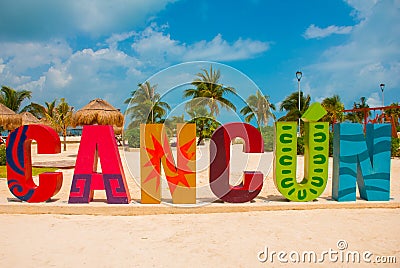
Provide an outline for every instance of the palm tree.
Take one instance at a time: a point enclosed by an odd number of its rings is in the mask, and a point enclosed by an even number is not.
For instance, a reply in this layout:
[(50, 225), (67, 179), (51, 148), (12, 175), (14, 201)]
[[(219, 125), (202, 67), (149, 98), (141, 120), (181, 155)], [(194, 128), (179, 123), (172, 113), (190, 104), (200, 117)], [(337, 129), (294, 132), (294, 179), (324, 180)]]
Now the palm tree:
[(30, 99), (32, 94), (32, 92), (27, 90), (19, 90), (17, 91), (10, 87), (6, 86), (2, 86), (0, 94), (0, 102), (18, 114), (22, 103), (25, 99)]
[(158, 123), (162, 122), (167, 110), (171, 109), (167, 102), (159, 101), (161, 97), (159, 93), (156, 93), (156, 89), (157, 85), (152, 85), (147, 81), (142, 84), (138, 84), (138, 89), (131, 92), (131, 97), (125, 100), (125, 104), (129, 104), (130, 107), (127, 109), (126, 113), (131, 115), (132, 122), (130, 123), (129, 127), (133, 127), (137, 126), (141, 123)]
[(51, 114), (46, 114), (46, 118), (50, 123), (55, 130), (59, 132), (62, 132), (64, 140), (63, 139), (64, 151), (66, 151), (66, 144), (67, 128), (72, 125), (72, 121), (73, 107), (69, 106), (69, 104), (64, 100), (66, 99), (62, 98), (59, 104), (54, 108), (54, 109), (51, 117)]
[(172, 116), (171, 118), (167, 118), (164, 122), (164, 126), (166, 127), (166, 131), (169, 136), (175, 135), (176, 131), (176, 125), (180, 123), (185, 123), (184, 114), (180, 115), (182, 116)]
[(197, 145), (203, 144), (202, 143), (205, 138), (210, 138), (214, 132), (219, 126), (220, 125), (206, 108), (207, 107), (201, 106), (194, 106), (192, 107), (187, 107), (186, 111), (192, 119), (188, 122), (191, 123), (195, 123), (196, 125), (196, 135), (198, 138)]
[[(385, 110), (384, 114), (392, 118), (396, 128), (396, 130), (399, 124), (400, 112), (400, 108), (391, 108), (386, 110)], [(399, 103), (397, 102), (395, 102), (390, 105), (391, 106), (398, 107), (399, 105)]]
[(26, 111), (31, 113), (38, 118), (46, 118), (46, 115), (48, 115), (53, 118), (53, 114), (56, 106), (56, 99), (55, 99), (51, 102), (45, 102), (45, 106), (41, 105), (37, 103), (31, 102), (32, 103), (26, 106), (22, 109), (22, 113)]
[(344, 105), (341, 101), (339, 95), (333, 95), (332, 97), (328, 97), (323, 100), (321, 104), (326, 109), (327, 113), (322, 119), (322, 121), (326, 122), (330, 122), (330, 123), (333, 128), (334, 123), (343, 121), (344, 116), (343, 115)]
[[(356, 111), (348, 113), (345, 117), (345, 119), (350, 121), (354, 123), (363, 123), (365, 115), (363, 110), (359, 110), (361, 111)], [(366, 102), (366, 98), (365, 97), (361, 97), (360, 100), (361, 101), (360, 103), (354, 102), (353, 107), (353, 109), (358, 109), (369, 108), (369, 106)], [(369, 116), (371, 115), (371, 111), (368, 111), (367, 115)]]
[(257, 122), (258, 127), (264, 126), (268, 125), (269, 118), (271, 117), (275, 118), (270, 109), (275, 110), (276, 108), (274, 104), (270, 103), (268, 95), (263, 95), (259, 89), (255, 95), (251, 95), (248, 97), (246, 103), (248, 104), (239, 112), (245, 116), (245, 121), (249, 123), (255, 117)]
[(299, 111), (298, 106), (298, 92), (294, 92), (288, 96), (284, 99), (280, 106), (280, 111), (286, 110), (287, 114), (279, 119), (279, 121), (298, 121), (299, 119), (309, 107), (311, 100), (311, 99), (310, 95), (304, 96), (303, 92), (301, 90), (300, 93), (300, 97), (301, 111)]
[(236, 94), (235, 88), (230, 87), (226, 87), (219, 83), (219, 80), (221, 75), (219, 70), (213, 70), (212, 64), (209, 71), (202, 69), (202, 72), (196, 74), (197, 78), (191, 83), (195, 88), (185, 90), (184, 95), (185, 98), (192, 97), (192, 101), (188, 103), (188, 106), (208, 106), (210, 109), (210, 113), (212, 116), (219, 115), (219, 106), (223, 107), (227, 109), (230, 108), (236, 112), (236, 106), (230, 101), (223, 96), (229, 93)]

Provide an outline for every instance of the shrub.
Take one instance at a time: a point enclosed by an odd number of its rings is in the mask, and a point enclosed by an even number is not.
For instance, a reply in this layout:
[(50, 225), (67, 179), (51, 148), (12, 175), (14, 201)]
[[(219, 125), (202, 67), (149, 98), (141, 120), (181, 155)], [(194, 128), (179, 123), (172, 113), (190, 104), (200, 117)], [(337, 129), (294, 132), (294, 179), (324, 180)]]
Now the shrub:
[(394, 157), (400, 157), (400, 139), (398, 138), (392, 138), (391, 147), (391, 156)]
[(333, 132), (330, 132), (329, 135), (329, 155), (330, 157), (333, 156)]
[(300, 137), (298, 137), (297, 140), (297, 155), (304, 155), (304, 137), (302, 136)]
[(7, 145), (3, 144), (1, 145), (0, 146), (0, 166), (5, 166), (6, 164), (6, 146)]
[(140, 147), (140, 129), (138, 128), (134, 128), (132, 129), (128, 129), (128, 130), (124, 132), (123, 138), (128, 141), (128, 145), (129, 147), (138, 148)]
[[(304, 155), (304, 136), (302, 136), (297, 138), (297, 154), (300, 155)], [(333, 156), (333, 133), (330, 133), (329, 136), (329, 156)]]
[(264, 142), (264, 151), (266, 151), (270, 152), (274, 150), (274, 127), (270, 126), (265, 126), (261, 128), (261, 132)]

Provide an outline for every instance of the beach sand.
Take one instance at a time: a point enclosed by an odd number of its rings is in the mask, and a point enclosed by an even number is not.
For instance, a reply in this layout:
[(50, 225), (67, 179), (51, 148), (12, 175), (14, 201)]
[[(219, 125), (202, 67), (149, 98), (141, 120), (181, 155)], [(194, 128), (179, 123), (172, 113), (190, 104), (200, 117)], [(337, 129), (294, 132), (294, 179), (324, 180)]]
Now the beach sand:
[[(226, 207), (226, 213), (175, 214), (125, 216), (44, 214), (40, 215), (0, 214), (0, 267), (24, 266), (29, 267), (69, 267), (73, 266), (106, 267), (267, 267), (283, 265), (275, 255), (264, 262), (258, 260), (259, 253), (267, 247), (269, 255), (272, 251), (288, 253), (282, 258), (293, 264), (289, 258), (289, 253), (296, 259), (295, 250), (301, 255), (304, 251), (314, 251), (320, 260), (323, 251), (338, 251), (338, 261), (333, 262), (336, 255), (332, 256), (332, 262), (326, 254), (323, 266), (341, 267), (350, 265), (340, 259), (340, 252), (359, 251), (361, 255), (368, 250), (373, 254), (369, 259), (374, 262), (376, 256), (395, 256), (398, 264), (387, 264), (383, 267), (398, 267), (400, 260), (400, 208), (357, 208), (349, 209), (339, 208), (299, 210), (293, 210), (275, 188), (271, 171), (265, 179), (263, 190), (255, 202), (247, 207), (272, 205), (276, 203), (288, 204), (288, 209), (271, 211), (229, 212), (229, 204), (212, 204), (207, 207)], [(203, 189), (200, 194), (204, 201), (212, 201), (213, 197), (208, 188), (207, 151), (198, 149), (198, 186)], [(237, 150), (231, 172), (234, 176), (239, 176), (245, 162), (248, 169), (269, 169), (264, 160), (270, 161), (270, 155), (261, 156), (260, 166), (255, 159), (243, 161), (240, 147), (233, 147)], [(47, 203), (38, 206), (71, 207), (67, 203), (73, 169), (66, 169), (64, 173), (64, 185), (52, 204)], [(68, 144), (68, 151), (56, 156), (33, 155), (33, 162), (69, 161), (76, 158), (78, 144)], [(400, 159), (392, 159), (391, 188), (391, 203), (400, 201)], [(6, 178), (0, 180), (0, 206), (12, 203), (20, 207), (29, 204), (17, 203), (7, 188)], [(126, 174), (130, 191), (134, 202), (139, 201), (140, 191), (134, 178), (136, 170), (130, 174), (125, 164)], [(330, 201), (331, 189), (331, 167), (330, 169), (328, 187), (316, 203), (339, 203)], [(108, 206), (104, 202), (105, 195), (100, 191), (94, 196), (101, 201), (87, 206)], [(121, 149), (121, 156), (133, 161), (129, 166), (136, 165), (134, 152), (126, 154)], [(337, 244), (341, 239), (347, 242), (347, 248), (340, 251)], [(299, 156), (298, 163), (299, 177), (302, 169), (303, 158)], [(295, 263), (298, 267), (311, 266), (307, 263)], [(358, 267), (371, 266), (362, 260)], [(163, 197), (168, 201), (168, 192), (165, 187)], [(352, 204), (361, 204), (367, 202), (360, 200)]]

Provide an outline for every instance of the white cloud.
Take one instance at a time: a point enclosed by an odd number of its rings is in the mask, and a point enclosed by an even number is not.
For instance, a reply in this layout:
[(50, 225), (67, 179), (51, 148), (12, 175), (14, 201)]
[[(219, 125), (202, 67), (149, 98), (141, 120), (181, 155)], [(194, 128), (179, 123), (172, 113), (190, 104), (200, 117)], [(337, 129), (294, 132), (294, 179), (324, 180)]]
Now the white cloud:
[(332, 25), (325, 28), (321, 28), (312, 24), (306, 29), (306, 30), (303, 36), (307, 39), (311, 39), (318, 38), (316, 39), (323, 38), (324, 38), (333, 34), (347, 34), (351, 33), (352, 29), (352, 26), (340, 26)]
[(316, 59), (315, 63), (304, 68), (304, 72), (309, 74), (310, 82), (313, 88), (312, 93), (316, 98), (320, 96), (326, 97), (335, 94), (339, 94), (347, 107), (363, 96), (367, 97), (376, 92), (380, 93), (379, 84), (384, 82), (387, 86), (385, 90), (385, 98), (390, 99), (398, 99), (398, 92), (395, 91), (400, 85), (400, 56), (398, 50), (400, 46), (400, 27), (396, 27), (400, 24), (400, 1), (396, 0), (387, 0), (385, 1), (366, 1), (368, 8), (361, 5), (365, 1), (348, 1), (348, 3), (353, 5), (355, 12), (360, 16), (365, 16), (353, 28), (346, 41), (341, 45), (329, 47)]
[(112, 34), (112, 36), (106, 39), (106, 44), (107, 44), (112, 48), (117, 48), (118, 43), (126, 40), (135, 35), (135, 32), (133, 31), (129, 31), (131, 32), (117, 33)]
[(68, 84), (72, 79), (72, 75), (67, 73), (66, 66), (62, 66), (61, 68), (57, 68), (53, 66), (48, 70), (47, 75), (48, 81), (50, 84), (51, 85), (58, 88), (63, 88), (68, 85)]
[(252, 58), (268, 50), (270, 45), (266, 42), (248, 39), (242, 39), (240, 38), (234, 42), (230, 43), (223, 39), (221, 34), (219, 34), (212, 39), (212, 40), (208, 42), (203, 40), (192, 45), (187, 48), (184, 60), (206, 60), (229, 61), (240, 60)]
[(154, 66), (159, 66), (161, 67), (169, 65), (171, 61), (179, 61), (186, 52), (186, 45), (176, 40), (171, 39), (170, 35), (164, 32), (165, 26), (159, 27), (153, 23), (143, 31), (137, 34), (133, 44), (132, 43), (132, 48), (136, 53), (139, 58), (147, 64)]
[(0, 65), (2, 70), (0, 84), (20, 89), (32, 90), (33, 94), (32, 101), (41, 102), (50, 101), (56, 98), (65, 97), (74, 105), (80, 107), (90, 100), (97, 97), (103, 97), (111, 92), (112, 98), (108, 100), (118, 106), (137, 83), (145, 77), (140, 69), (141, 64), (139, 60), (115, 48), (93, 49), (84, 49), (73, 52), (69, 46), (62, 42), (52, 42), (48, 43), (36, 42), (14, 42), (10, 43), (0, 43)]
[(0, 74), (2, 74), (4, 69), (6, 65), (4, 63), (3, 65), (3, 60), (4, 59), (0, 58)]
[(93, 36), (109, 36), (113, 33), (118, 32), (124, 32), (144, 24), (149, 17), (164, 9), (167, 5), (176, 0), (155, 0), (137, 1), (123, 0), (69, 1), (39, 0), (32, 1), (27, 0), (15, 0), (11, 1), (3, 1), (0, 10), (0, 31), (2, 34), (0, 39), (7, 40), (44, 40), (54, 37), (62, 38), (74, 36), (77, 34), (83, 34)]
[(353, 15), (357, 17), (359, 19), (363, 19), (369, 16), (370, 16), (373, 11), (374, 6), (378, 3), (379, 0), (346, 0), (344, 1), (348, 3), (347, 4), (354, 8), (352, 14)]
[(67, 58), (72, 54), (72, 50), (66, 42), (57, 40), (53, 40), (48, 42), (0, 42), (0, 56), (7, 64), (7, 68), (11, 69), (13, 73), (25, 73), (27, 70), (35, 68), (48, 64), (54, 64)]
[(35, 80), (32, 80), (17, 87), (17, 89), (24, 90), (29, 90), (33, 92), (42, 92), (44, 88), (46, 80), (46, 77), (44, 76), (40, 76), (39, 79)]
[(118, 50), (109, 48), (95, 50), (91, 49), (85, 49), (75, 52), (68, 60), (49, 69), (46, 74), (47, 78), (46, 85), (46, 89), (56, 88), (49, 93), (54, 98), (64, 95), (73, 96), (72, 104), (80, 107), (92, 99), (97, 98), (106, 98), (111, 103), (115, 105), (120, 105), (124, 99), (140, 80), (145, 78), (137, 66), (141, 66), (138, 60)]
[(210, 41), (202, 40), (189, 45), (173, 39), (168, 33), (165, 33), (166, 26), (159, 27), (155, 24), (150, 25), (142, 33), (138, 34), (132, 47), (141, 59), (152, 65), (164, 66), (166, 63), (184, 61), (203, 60), (230, 61), (247, 59), (252, 58), (268, 50), (270, 44), (261, 41), (248, 39), (238, 39), (232, 43), (225, 41), (220, 33)]
[(376, 93), (373, 93), (368, 97), (366, 101), (369, 106), (370, 107), (372, 108), (377, 107), (381, 107), (382, 105), (382, 100), (379, 94), (380, 93), (374, 92)]
[[(182, 61), (199, 59), (204, 60), (210, 59), (217, 60), (239, 60), (255, 57), (268, 49), (268, 43), (240, 38), (232, 42), (228, 42), (218, 35), (209, 41), (201, 41), (188, 44), (172, 38), (167, 31), (168, 27), (153, 24), (140, 32), (132, 31), (113, 34), (109, 37), (102, 40), (96, 46), (73, 50), (66, 41), (59, 39), (47, 42), (39, 41), (18, 41), (0, 42), (0, 63), (1, 79), (0, 84), (8, 85), (15, 88), (31, 90), (33, 94), (32, 101), (42, 103), (56, 98), (65, 97), (74, 107), (80, 107), (84, 105), (90, 100), (98, 97), (107, 99), (113, 105), (120, 106), (124, 100), (139, 82), (143, 81), (160, 69)], [(127, 46), (130, 41), (131, 47)]]

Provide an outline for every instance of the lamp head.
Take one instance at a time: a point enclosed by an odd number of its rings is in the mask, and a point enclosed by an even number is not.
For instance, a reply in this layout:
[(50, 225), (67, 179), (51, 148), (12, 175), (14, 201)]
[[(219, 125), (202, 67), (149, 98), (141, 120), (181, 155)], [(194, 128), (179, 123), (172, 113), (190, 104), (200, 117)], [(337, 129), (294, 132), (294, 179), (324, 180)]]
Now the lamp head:
[(381, 83), (380, 86), (382, 93), (384, 91), (385, 85), (386, 84)]
[(302, 77), (302, 72), (301, 71), (297, 71), (296, 73), (296, 77), (298, 81), (300, 81)]

